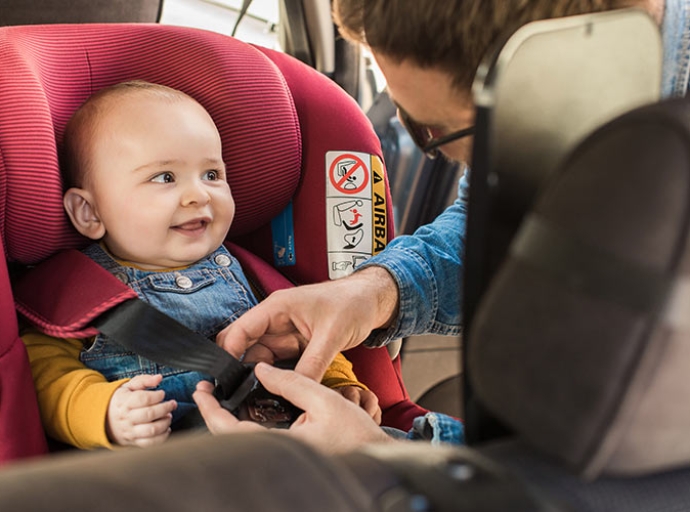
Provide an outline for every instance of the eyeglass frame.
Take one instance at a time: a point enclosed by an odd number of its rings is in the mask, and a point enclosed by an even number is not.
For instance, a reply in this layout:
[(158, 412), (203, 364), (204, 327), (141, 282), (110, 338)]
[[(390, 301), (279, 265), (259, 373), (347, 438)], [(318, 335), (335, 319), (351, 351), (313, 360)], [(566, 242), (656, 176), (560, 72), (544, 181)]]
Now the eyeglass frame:
[[(430, 159), (435, 159), (438, 155), (440, 146), (444, 145), (449, 143), (474, 134), (475, 132), (475, 125), (438, 137), (431, 136), (429, 127), (416, 121), (401, 107), (395, 103), (400, 121), (408, 132), (416, 146)], [(427, 137), (424, 139), (422, 133), (426, 133)]]

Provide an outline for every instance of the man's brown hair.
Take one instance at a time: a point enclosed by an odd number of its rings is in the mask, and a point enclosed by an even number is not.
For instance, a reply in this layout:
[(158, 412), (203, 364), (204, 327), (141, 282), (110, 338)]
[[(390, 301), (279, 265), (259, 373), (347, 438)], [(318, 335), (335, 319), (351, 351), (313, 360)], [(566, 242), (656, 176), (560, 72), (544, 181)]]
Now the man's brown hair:
[(508, 37), (520, 27), (531, 21), (631, 7), (646, 7), (650, 0), (334, 0), (333, 9), (334, 18), (342, 35), (348, 40), (364, 44), (388, 58), (398, 61), (408, 60), (424, 68), (434, 67), (450, 74), (453, 78), (453, 84), (461, 90), (469, 90), (479, 65), (488, 51)]

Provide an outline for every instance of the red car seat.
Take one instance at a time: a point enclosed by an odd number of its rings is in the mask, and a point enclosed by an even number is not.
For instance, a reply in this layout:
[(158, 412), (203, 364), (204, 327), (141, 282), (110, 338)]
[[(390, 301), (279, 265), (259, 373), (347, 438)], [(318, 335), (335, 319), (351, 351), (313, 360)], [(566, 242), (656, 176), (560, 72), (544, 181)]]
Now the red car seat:
[[(141, 79), (181, 89), (197, 99), (213, 116), (222, 137), (228, 177), (238, 209), (228, 239), (274, 266), (295, 285), (325, 280), (343, 270), (329, 256), (329, 223), (338, 224), (333, 215), (332, 185), (346, 189), (345, 177), (357, 176), (380, 188), (380, 204), (362, 219), (373, 252), (379, 251), (392, 236), (392, 211), (378, 137), (356, 103), (329, 79), (289, 56), (214, 33), (188, 28), (139, 24), (6, 26), (0, 30), (0, 239), (8, 265), (33, 265), (63, 249), (83, 247), (88, 242), (74, 231), (63, 211), (58, 152), (64, 127), (74, 111), (89, 95), (108, 85), (131, 79)], [(25, 351), (19, 337), (7, 264), (0, 264), (0, 312), (3, 327), (0, 336), (0, 462), (46, 452)], [(387, 350), (358, 348), (347, 353), (359, 378), (379, 396), (385, 425), (408, 429), (414, 417), (427, 411), (410, 401), (401, 378), (399, 360), (391, 361)], [(286, 239), (288, 250), (276, 250)], [(348, 159), (358, 163), (348, 170)]]

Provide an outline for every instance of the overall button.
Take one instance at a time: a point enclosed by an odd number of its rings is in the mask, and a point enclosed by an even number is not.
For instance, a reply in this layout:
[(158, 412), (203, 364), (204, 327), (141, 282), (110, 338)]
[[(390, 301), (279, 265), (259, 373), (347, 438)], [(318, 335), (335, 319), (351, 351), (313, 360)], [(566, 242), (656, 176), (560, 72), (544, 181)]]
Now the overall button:
[(182, 288), (183, 289), (188, 289), (192, 287), (193, 283), (191, 279), (189, 277), (181, 275), (181, 276), (176, 277), (175, 281), (178, 287)]
[(121, 272), (118, 272), (113, 275), (118, 279), (118, 280), (125, 284), (127, 284), (129, 280), (127, 275), (125, 273)]
[(215, 255), (214, 261), (219, 265), (225, 267), (229, 266), (231, 264), (231, 260), (229, 256), (225, 254), (220, 254), (216, 256)]

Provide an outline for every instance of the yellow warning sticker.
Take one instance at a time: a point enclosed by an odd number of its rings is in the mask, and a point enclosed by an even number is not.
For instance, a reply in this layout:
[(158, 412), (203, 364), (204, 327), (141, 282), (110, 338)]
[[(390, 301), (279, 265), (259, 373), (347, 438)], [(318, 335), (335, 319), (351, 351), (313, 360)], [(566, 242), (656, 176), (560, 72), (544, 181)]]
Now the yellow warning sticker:
[(376, 156), (371, 156), (372, 172), (373, 219), (373, 254), (376, 255), (384, 249), (387, 243), (387, 215), (386, 192), (383, 162)]

